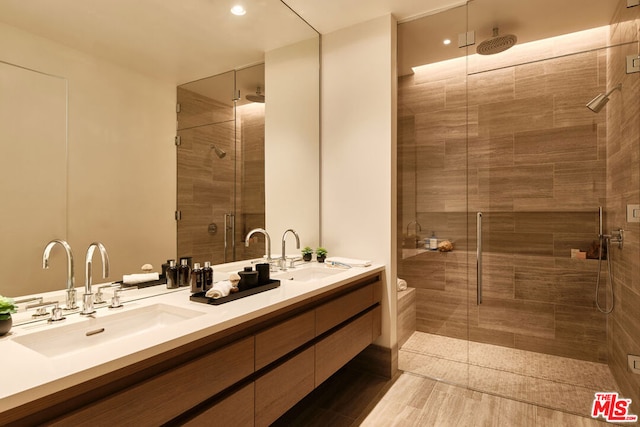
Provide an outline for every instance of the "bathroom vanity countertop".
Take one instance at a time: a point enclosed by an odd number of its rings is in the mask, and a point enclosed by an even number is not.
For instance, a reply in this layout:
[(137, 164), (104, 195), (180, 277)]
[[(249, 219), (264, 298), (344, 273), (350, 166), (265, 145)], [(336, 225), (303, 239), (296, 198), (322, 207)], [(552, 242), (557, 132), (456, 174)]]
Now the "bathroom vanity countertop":
[[(0, 413), (56, 392), (93, 379), (197, 340), (287, 307), (338, 288), (351, 281), (384, 270), (384, 265), (374, 264), (369, 267), (355, 267), (338, 272), (332, 275), (308, 282), (283, 280), (278, 288), (219, 305), (211, 305), (190, 301), (190, 288), (184, 288), (173, 292), (127, 302), (130, 293), (149, 292), (148, 290), (132, 291), (121, 294), (124, 306), (118, 309), (99, 308), (94, 317), (117, 316), (131, 310), (157, 304), (161, 304), (197, 312), (195, 317), (180, 320), (172, 324), (120, 338), (112, 342), (85, 348), (58, 356), (46, 356), (14, 341), (16, 338), (63, 326), (85, 321), (88, 317), (77, 314), (67, 315), (67, 319), (57, 324), (50, 324), (44, 321), (15, 326), (9, 334), (0, 338), (0, 352), (2, 356), (2, 386), (0, 390)], [(249, 265), (247, 261), (214, 266), (215, 280), (238, 270), (240, 266)], [(278, 278), (274, 271), (271, 278)]]

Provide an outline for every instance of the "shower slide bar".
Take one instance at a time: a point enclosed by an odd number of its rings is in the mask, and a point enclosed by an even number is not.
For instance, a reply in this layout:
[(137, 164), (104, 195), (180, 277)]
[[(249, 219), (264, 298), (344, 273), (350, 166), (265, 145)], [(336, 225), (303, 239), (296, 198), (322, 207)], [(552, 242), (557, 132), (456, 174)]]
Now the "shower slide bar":
[(482, 212), (477, 212), (477, 250), (476, 254), (477, 266), (477, 305), (482, 304), (482, 216), (483, 216)]

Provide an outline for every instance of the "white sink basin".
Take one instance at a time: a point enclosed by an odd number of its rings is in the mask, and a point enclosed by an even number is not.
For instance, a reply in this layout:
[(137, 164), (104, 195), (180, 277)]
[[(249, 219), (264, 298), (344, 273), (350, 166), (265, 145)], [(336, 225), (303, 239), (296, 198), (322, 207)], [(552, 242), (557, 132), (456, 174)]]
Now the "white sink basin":
[(22, 336), (16, 336), (13, 341), (31, 349), (48, 357), (56, 357), (80, 351), (124, 338), (147, 333), (205, 313), (161, 303), (121, 312), (117, 312), (101, 317), (99, 312), (96, 318), (88, 318), (80, 322), (56, 327)]
[(289, 269), (290, 270), (270, 274), (272, 277), (278, 279), (290, 280), (307, 282), (320, 280), (349, 270), (334, 268), (329, 268), (323, 265), (311, 264), (312, 265), (293, 268)]

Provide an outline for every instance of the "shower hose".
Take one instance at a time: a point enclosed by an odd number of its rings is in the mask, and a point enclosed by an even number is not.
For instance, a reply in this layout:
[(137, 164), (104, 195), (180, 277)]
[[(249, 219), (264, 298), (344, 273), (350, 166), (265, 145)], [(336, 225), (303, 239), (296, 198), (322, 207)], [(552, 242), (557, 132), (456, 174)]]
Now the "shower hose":
[[(599, 251), (597, 275), (595, 301), (598, 310), (603, 313), (608, 314), (612, 312), (614, 307), (614, 297), (613, 280), (611, 266), (610, 238), (601, 234), (599, 237)], [(609, 281), (610, 287), (609, 285), (611, 301), (610, 307), (603, 309), (599, 302), (599, 294), (601, 271), (601, 267), (603, 259), (603, 244), (606, 244), (607, 254), (607, 262)]]

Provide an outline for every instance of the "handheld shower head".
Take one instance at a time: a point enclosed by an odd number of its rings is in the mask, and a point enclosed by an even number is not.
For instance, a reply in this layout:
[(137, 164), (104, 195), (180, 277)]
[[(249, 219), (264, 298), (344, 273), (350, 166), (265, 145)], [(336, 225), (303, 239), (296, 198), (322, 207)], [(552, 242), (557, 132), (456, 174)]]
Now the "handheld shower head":
[(616, 90), (621, 90), (622, 86), (622, 83), (620, 83), (604, 94), (599, 94), (588, 103), (587, 102), (586, 107), (593, 111), (595, 113), (599, 113), (602, 109), (609, 101), (609, 95)]
[(211, 143), (210, 148), (210, 149), (214, 150), (216, 155), (221, 159), (225, 157), (226, 156), (226, 152), (215, 145)]

